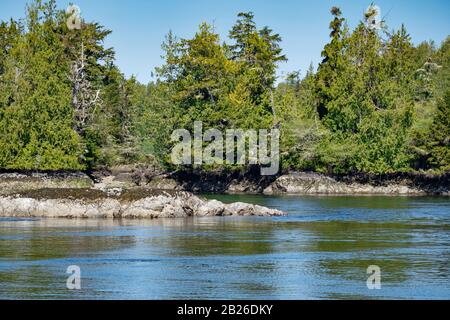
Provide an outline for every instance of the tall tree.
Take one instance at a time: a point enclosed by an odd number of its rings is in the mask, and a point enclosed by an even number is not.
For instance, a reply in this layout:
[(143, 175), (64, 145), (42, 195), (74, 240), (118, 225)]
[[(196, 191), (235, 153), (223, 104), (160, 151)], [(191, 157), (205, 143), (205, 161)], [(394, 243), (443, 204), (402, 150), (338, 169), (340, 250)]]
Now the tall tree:
[(80, 137), (72, 129), (72, 109), (70, 105), (70, 87), (67, 77), (68, 68), (60, 33), (54, 31), (60, 28), (62, 22), (57, 13), (54, 0), (44, 4), (37, 0), (27, 8), (26, 32), (22, 32), (18, 40), (10, 50), (10, 59), (8, 59), (0, 85), (0, 92), (9, 92), (9, 98), (0, 117), (0, 167), (15, 169), (40, 169), (45, 170), (68, 169), (78, 169), (83, 168), (78, 159), (82, 152), (80, 148)]
[(327, 106), (332, 98), (331, 96), (330, 87), (337, 76), (341, 72), (343, 61), (343, 52), (347, 35), (347, 29), (345, 25), (345, 20), (342, 16), (341, 10), (337, 7), (332, 7), (331, 12), (333, 19), (330, 23), (329, 27), (331, 31), (330, 34), (331, 41), (324, 48), (322, 52), (323, 61), (319, 64), (315, 87), (317, 92), (318, 99), (318, 112), (320, 117), (322, 118), (326, 116), (328, 108)]
[(272, 113), (274, 124), (276, 121), (276, 110), (273, 92), (276, 75), (277, 63), (287, 61), (286, 57), (282, 52), (280, 45), (281, 39), (280, 35), (275, 33), (268, 27), (258, 30), (254, 21), (254, 16), (252, 12), (238, 13), (238, 20), (231, 30), (228, 36), (235, 42), (230, 47), (232, 54), (232, 59), (238, 62), (240, 70), (240, 77), (239, 81), (249, 90), (249, 96), (252, 100), (252, 102), (262, 106)]

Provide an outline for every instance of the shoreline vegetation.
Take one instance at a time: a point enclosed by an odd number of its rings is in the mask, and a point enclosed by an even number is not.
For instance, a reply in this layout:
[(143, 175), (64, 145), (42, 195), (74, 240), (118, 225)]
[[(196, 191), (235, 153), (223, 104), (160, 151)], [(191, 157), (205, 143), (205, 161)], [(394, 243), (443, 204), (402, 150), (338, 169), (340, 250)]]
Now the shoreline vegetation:
[[(283, 78), (277, 76), (277, 66), (289, 58), (283, 53), (281, 36), (268, 27), (259, 27), (252, 12), (240, 12), (226, 39), (221, 39), (210, 24), (202, 22), (193, 37), (181, 39), (169, 31), (162, 46), (164, 63), (155, 70), (155, 80), (147, 84), (139, 83), (135, 77), (126, 78), (116, 64), (114, 49), (105, 47), (105, 40), (112, 31), (96, 22), (82, 21), (76, 29), (68, 27), (69, 15), (53, 1), (31, 0), (26, 10), (26, 18), (0, 22), (0, 191), (2, 212), (14, 213), (8, 203), (16, 201), (23, 215), (36, 211), (42, 203), (36, 192), (47, 196), (47, 209), (64, 206), (65, 200), (75, 206), (86, 199), (80, 192), (96, 194), (100, 200), (106, 193), (113, 216), (125, 216), (119, 195), (136, 190), (147, 191), (150, 203), (158, 202), (152, 192), (167, 190), (165, 197), (181, 205), (169, 212), (158, 211), (148, 216), (192, 215), (193, 206), (180, 204), (187, 199), (200, 199), (190, 193), (228, 193), (352, 195), (449, 195), (450, 151), (450, 36), (438, 45), (431, 41), (415, 45), (404, 25), (398, 30), (389, 30), (386, 21), (381, 21), (378, 7), (370, 6), (358, 25), (351, 31), (340, 8), (331, 8), (330, 37), (322, 52), (322, 61), (305, 72), (294, 71)], [(273, 176), (261, 176), (256, 173), (262, 166), (210, 164), (200, 167), (171, 164), (171, 153), (176, 142), (170, 139), (174, 130), (183, 129), (191, 132), (196, 121), (202, 122), (203, 129), (280, 130), (280, 174)], [(252, 214), (279, 215), (271, 209), (251, 207), (229, 209), (227, 205), (194, 200), (212, 210), (205, 215)], [(82, 202), (79, 217), (87, 207)]]

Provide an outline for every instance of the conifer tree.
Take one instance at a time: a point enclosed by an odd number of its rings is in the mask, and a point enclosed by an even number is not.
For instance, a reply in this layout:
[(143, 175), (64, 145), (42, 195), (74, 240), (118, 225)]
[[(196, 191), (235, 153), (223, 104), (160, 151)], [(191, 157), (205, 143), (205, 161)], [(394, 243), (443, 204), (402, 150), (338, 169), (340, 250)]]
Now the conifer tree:
[(429, 162), (432, 167), (442, 171), (450, 171), (450, 90), (447, 90), (443, 98), (438, 102), (437, 109), (431, 128), (431, 139), (430, 143), (431, 155), (429, 159)]

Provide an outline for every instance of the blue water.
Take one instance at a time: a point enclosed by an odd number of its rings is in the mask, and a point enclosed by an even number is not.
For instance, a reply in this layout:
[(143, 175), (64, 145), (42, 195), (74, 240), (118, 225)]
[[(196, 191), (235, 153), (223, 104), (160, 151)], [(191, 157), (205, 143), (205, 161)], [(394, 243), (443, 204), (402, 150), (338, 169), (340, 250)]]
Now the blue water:
[[(443, 197), (275, 197), (246, 196), (210, 196), (226, 202), (241, 201), (255, 203), (286, 211), (289, 215), (285, 217), (230, 217), (151, 220), (77, 220), (0, 218), (0, 299), (278, 299), (450, 299), (449, 263), (450, 259), (450, 199)], [(67, 290), (67, 267), (71, 265), (78, 265), (81, 271), (81, 290)], [(371, 265), (379, 266), (381, 273), (381, 290), (369, 290), (366, 283), (368, 277), (367, 268)]]

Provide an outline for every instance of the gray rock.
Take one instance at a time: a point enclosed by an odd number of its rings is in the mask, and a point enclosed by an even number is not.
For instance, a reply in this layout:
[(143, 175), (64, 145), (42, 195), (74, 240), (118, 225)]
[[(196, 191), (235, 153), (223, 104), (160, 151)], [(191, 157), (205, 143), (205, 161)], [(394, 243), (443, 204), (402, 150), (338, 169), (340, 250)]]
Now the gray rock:
[(201, 206), (200, 204), (195, 211), (195, 215), (200, 216), (224, 216), (225, 206), (222, 202), (215, 200), (205, 201)]
[(70, 218), (179, 218), (193, 216), (224, 216), (235, 215), (239, 216), (256, 215), (265, 216), (276, 215), (276, 216), (285, 214), (280, 211), (244, 203), (225, 204), (216, 200), (204, 200), (188, 192), (180, 191), (173, 192), (149, 190), (137, 190), (121, 193), (119, 197), (114, 193), (104, 191), (90, 189), (84, 190), (74, 190), (68, 189), (63, 192), (59, 190), (46, 189), (17, 195), (0, 196), (0, 216)]
[(405, 195), (422, 195), (428, 193), (416, 187), (394, 183), (383, 185), (362, 184), (357, 182), (347, 183), (335, 180), (334, 178), (315, 173), (292, 173), (281, 176), (265, 189), (263, 193), (268, 195), (281, 194), (301, 194), (305, 195), (314, 194), (320, 194), (329, 195), (335, 194), (374, 195), (378, 194)]
[(254, 205), (240, 202), (235, 202), (237, 203), (233, 203), (226, 206), (226, 210), (229, 214), (228, 215), (246, 216), (253, 215), (254, 215), (255, 211), (255, 207)]

